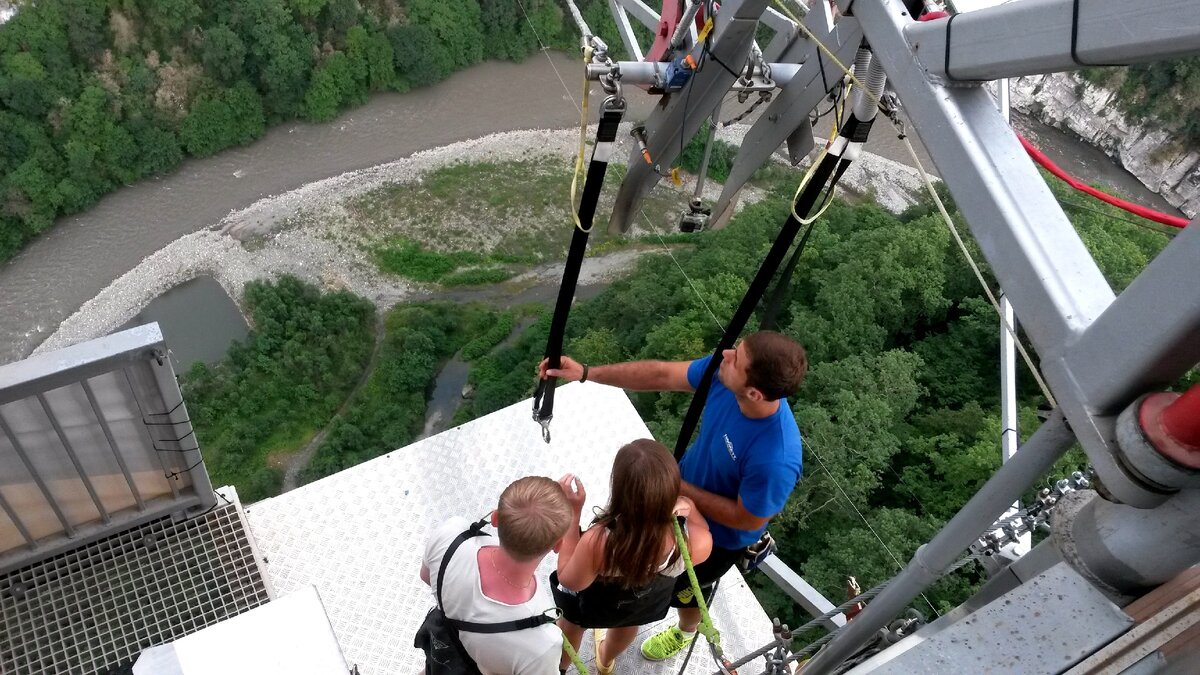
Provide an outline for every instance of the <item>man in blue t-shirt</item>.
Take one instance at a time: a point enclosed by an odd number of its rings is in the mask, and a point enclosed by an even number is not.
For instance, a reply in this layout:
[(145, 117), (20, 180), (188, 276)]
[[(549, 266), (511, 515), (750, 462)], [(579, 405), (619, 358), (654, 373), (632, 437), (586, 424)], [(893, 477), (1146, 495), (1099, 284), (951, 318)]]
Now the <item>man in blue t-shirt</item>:
[[(681, 460), (682, 494), (692, 499), (709, 522), (714, 547), (709, 559), (695, 569), (707, 600), (715, 581), (743, 557), (748, 546), (758, 541), (769, 520), (782, 510), (802, 471), (801, 436), (786, 397), (798, 390), (807, 370), (807, 357), (801, 344), (779, 333), (763, 331), (746, 336), (734, 349), (725, 350), (707, 397), (698, 437)], [(636, 391), (693, 391), (698, 388), (711, 356), (688, 362), (640, 361), (590, 367), (563, 356), (560, 369), (548, 369), (544, 360), (538, 373), (581, 382), (589, 380)], [(673, 605), (679, 608), (679, 624), (645, 640), (640, 650), (647, 659), (660, 660), (676, 655), (689, 644), (701, 619), (686, 575), (679, 578)]]

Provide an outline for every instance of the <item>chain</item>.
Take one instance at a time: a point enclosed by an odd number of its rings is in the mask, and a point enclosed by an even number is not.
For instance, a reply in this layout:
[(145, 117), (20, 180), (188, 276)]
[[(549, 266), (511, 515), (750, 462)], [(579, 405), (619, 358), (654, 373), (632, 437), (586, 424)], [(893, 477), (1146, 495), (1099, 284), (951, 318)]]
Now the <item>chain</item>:
[(725, 128), (738, 123), (750, 115), (760, 106), (765, 102), (771, 101), (772, 96), (772, 92), (765, 91), (761, 91), (757, 100), (747, 109), (735, 117), (720, 123), (721, 127)]

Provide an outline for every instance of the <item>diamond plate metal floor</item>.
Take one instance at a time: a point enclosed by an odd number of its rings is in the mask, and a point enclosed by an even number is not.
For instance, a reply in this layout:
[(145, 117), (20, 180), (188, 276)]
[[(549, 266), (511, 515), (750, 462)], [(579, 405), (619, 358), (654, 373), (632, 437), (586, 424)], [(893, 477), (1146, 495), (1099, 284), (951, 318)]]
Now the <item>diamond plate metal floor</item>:
[[(530, 419), (531, 402), (525, 401), (280, 496), (246, 507), (247, 521), (265, 561), (264, 568), (277, 594), (285, 595), (310, 583), (318, 588), (348, 662), (357, 664), (364, 675), (418, 672), (423, 667), (422, 654), (411, 646), (413, 634), (433, 601), (433, 593), (418, 577), (425, 536), (429, 527), (454, 514), (475, 520), (493, 509), (501, 489), (520, 476), (577, 474), (588, 488), (589, 500), (584, 513), (607, 501), (609, 472), (615, 452), (626, 442), (651, 435), (622, 390), (591, 383), (572, 383), (557, 390), (552, 445), (543, 443), (539, 426)], [(713, 614), (729, 655), (740, 656), (771, 640), (769, 620), (736, 570), (724, 577)], [(617, 673), (677, 673), (682, 657), (658, 663), (646, 662), (632, 649), (618, 660)], [(687, 673), (711, 673), (716, 669), (706, 649), (695, 650)], [(539, 570), (539, 583), (544, 583), (555, 562), (551, 554)], [(580, 656), (590, 663), (593, 653), (586, 639)], [(761, 662), (747, 668), (761, 671)]]

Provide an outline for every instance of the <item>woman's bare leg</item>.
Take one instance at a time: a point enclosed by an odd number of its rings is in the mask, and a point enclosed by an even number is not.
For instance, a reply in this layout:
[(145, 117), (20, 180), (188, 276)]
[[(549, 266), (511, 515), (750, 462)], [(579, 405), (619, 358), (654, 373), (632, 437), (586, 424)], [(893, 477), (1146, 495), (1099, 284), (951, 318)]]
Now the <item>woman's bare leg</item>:
[(611, 628), (607, 630), (604, 640), (600, 648), (600, 652), (597, 656), (598, 661), (606, 666), (613, 663), (616, 657), (625, 651), (636, 638), (638, 626)]

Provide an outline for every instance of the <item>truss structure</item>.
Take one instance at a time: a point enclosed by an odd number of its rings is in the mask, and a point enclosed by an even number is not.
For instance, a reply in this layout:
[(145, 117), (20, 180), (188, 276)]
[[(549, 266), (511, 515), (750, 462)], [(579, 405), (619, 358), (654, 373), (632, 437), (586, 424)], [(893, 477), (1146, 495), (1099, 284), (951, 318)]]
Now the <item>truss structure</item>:
[[(1200, 361), (1200, 290), (1194, 266), (1200, 258), (1200, 220), (1185, 228), (1120, 296), (1115, 295), (984, 85), (991, 80), (1070, 70), (1086, 66), (1142, 63), (1200, 53), (1200, 17), (1193, 0), (1087, 0), (1022, 0), (923, 21), (924, 3), (912, 0), (815, 0), (806, 11), (789, 3), (803, 28), (761, 0), (727, 0), (712, 16), (711, 34), (698, 42), (694, 3), (669, 2), (661, 16), (639, 0), (609, 0), (623, 45), (639, 61), (597, 62), (588, 67), (588, 77), (644, 86), (664, 97), (645, 123), (642, 147), (634, 149), (610, 219), (610, 232), (628, 231), (646, 195), (662, 176), (655, 165), (668, 166), (730, 92), (770, 91), (771, 101), (746, 134), (715, 212), (714, 228), (723, 224), (742, 185), (781, 145), (803, 149), (811, 140), (810, 114), (837, 87), (862, 46), (872, 66), (886, 74), (886, 84), (930, 154), (1035, 351), (1057, 404), (1056, 411), (878, 597), (807, 665), (805, 674), (831, 673), (908, 605), (1077, 441), (1096, 470), (1101, 495), (1057, 522), (1055, 537), (1021, 572), (1009, 570), (1005, 588), (993, 587), (989, 593), (1026, 593), (1034, 577), (1058, 587), (1087, 586), (1074, 597), (1124, 604), (1140, 590), (1162, 583), (1200, 561), (1200, 527), (1185, 515), (1200, 496), (1200, 464), (1158, 451), (1141, 405), (1146, 396), (1175, 382)], [(1096, 635), (1044, 653), (1047, 663), (1066, 668), (1113, 637)], [(693, 69), (684, 96), (670, 82), (679, 63), (690, 57), (692, 65), (709, 60), (725, 66)], [(650, 50), (638, 43), (631, 17), (657, 36)], [(763, 48), (756, 41), (762, 24), (774, 33)]]

